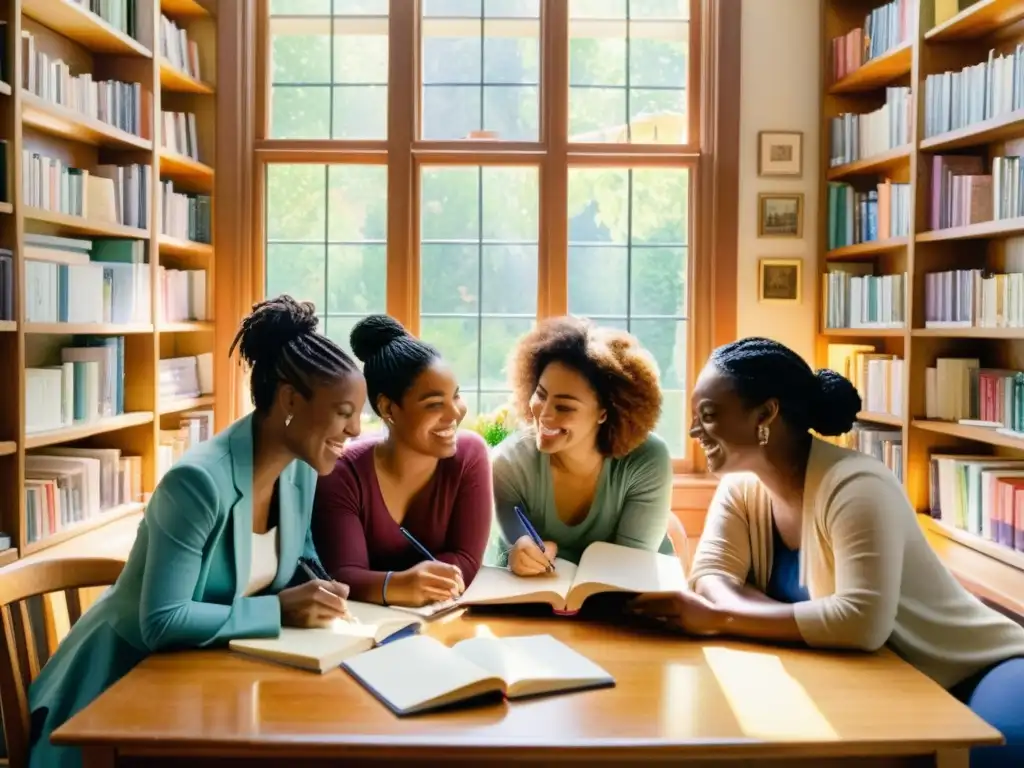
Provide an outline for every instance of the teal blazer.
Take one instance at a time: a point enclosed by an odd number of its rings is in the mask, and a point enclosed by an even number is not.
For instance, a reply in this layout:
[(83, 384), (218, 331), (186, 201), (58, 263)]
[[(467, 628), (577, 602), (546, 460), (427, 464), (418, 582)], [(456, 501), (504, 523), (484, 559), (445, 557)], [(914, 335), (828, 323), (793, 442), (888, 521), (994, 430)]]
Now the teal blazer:
[(309, 528), (317, 473), (308, 464), (294, 460), (279, 477), (278, 570), (271, 586), (258, 596), (242, 597), (251, 569), (253, 459), (253, 422), (251, 415), (243, 418), (215, 437), (190, 449), (166, 474), (152, 495), (125, 568), (116, 583), (78, 621), (28, 690), (32, 722), (31, 768), (65, 768), (82, 765), (79, 750), (50, 745), (49, 735), (152, 652), (223, 645), (235, 637), (276, 637), (282, 625), (277, 593), (294, 581), (299, 556), (316, 557)]

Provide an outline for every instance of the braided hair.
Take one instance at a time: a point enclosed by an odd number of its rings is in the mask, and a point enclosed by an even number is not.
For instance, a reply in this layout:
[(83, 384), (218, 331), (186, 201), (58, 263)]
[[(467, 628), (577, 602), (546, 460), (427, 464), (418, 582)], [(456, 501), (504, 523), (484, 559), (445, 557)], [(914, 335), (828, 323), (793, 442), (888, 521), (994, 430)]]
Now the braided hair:
[(317, 332), (318, 319), (312, 302), (298, 302), (287, 294), (252, 305), (252, 312), (244, 318), (229, 350), (230, 356), (237, 346), (241, 359), (251, 368), (250, 392), (253, 404), (258, 411), (265, 412), (272, 406), (279, 382), (291, 384), (304, 398), (311, 399), (316, 378), (335, 379), (358, 371), (357, 364), (335, 342)]
[(862, 405), (860, 396), (850, 381), (832, 370), (820, 369), (815, 373), (803, 359), (789, 348), (775, 341), (759, 337), (748, 337), (717, 348), (711, 355), (711, 362), (732, 380), (741, 399), (750, 407), (757, 406), (772, 398), (778, 399), (781, 415), (791, 425), (800, 430), (812, 430), (824, 436), (838, 436), (850, 430)]
[(364, 365), (363, 371), (370, 403), (373, 410), (379, 417), (378, 398), (383, 395), (393, 402), (399, 403), (419, 374), (441, 356), (435, 347), (411, 335), (401, 323), (388, 315), (376, 314), (360, 320), (354, 327), (350, 336), (350, 345), (355, 355)]

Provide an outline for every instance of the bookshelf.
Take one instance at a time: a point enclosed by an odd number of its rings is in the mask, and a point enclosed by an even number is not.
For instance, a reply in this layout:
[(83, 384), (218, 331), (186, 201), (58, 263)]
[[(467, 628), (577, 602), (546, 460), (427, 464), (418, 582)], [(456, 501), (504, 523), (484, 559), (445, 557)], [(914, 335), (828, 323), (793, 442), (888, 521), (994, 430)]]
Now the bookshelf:
[[(982, 461), (1024, 461), (1024, 437), (978, 424), (980, 408), (1009, 420), (1014, 372), (1024, 370), (1024, 317), (1015, 322), (1013, 304), (993, 297), (1009, 297), (1011, 275), (1024, 272), (1024, 206), (1017, 193), (1000, 195), (1000, 173), (1017, 176), (1016, 161), (996, 159), (1024, 155), (1024, 100), (1014, 105), (1011, 86), (1000, 100), (987, 97), (1012, 79), (1016, 46), (1024, 41), (1024, 0), (894, 0), (825, 0), (822, 21), (822, 113), (820, 223), (818, 366), (856, 358), (858, 368), (869, 355), (898, 357), (900, 374), (885, 383), (889, 407), (861, 413), (857, 429), (883, 434), (894, 447), (886, 460), (901, 478), (929, 543), (960, 579), (981, 596), (1020, 614), (1024, 608), (1018, 594), (1024, 583), (1024, 552), (1014, 540), (1012, 519), (1002, 542), (1002, 522), (948, 517), (946, 507), (932, 515), (938, 492), (932, 456), (989, 457)], [(940, 400), (952, 390), (945, 378), (969, 383), (973, 375), (962, 370), (947, 378), (939, 360), (977, 359), (995, 383), (963, 385), (951, 418)], [(872, 313), (871, 303), (882, 290), (880, 275), (902, 275), (903, 309)], [(866, 61), (859, 53), (868, 34), (855, 32), (869, 17), (885, 49)], [(837, 345), (862, 345), (861, 357), (841, 357)], [(881, 145), (873, 118), (861, 117), (885, 108)], [(997, 399), (998, 388), (1004, 376), (1012, 391), (1009, 400)], [(871, 153), (846, 152), (850, 143), (871, 146)], [(851, 122), (864, 129), (871, 122), (872, 136), (850, 132)], [(933, 209), (933, 199), (942, 200), (940, 218)], [(982, 385), (990, 402), (978, 405)], [(1001, 507), (1013, 515), (1013, 501)]]
[[(0, 181), (0, 281), (5, 278), (3, 250), (11, 252), (11, 313), (0, 315), (0, 359), (18, 364), (0, 366), (0, 386), (6, 395), (0, 403), (0, 530), (11, 536), (12, 548), (0, 551), (0, 565), (41, 553), (94, 554), (75, 545), (126, 525), (133, 530), (162, 471), (176, 454), (172, 436), (199, 411), (209, 418), (217, 403), (211, 372), (197, 365), (196, 392), (165, 388), (168, 359), (202, 359), (210, 367), (214, 345), (214, 254), (211, 210), (215, 176), (216, 0), (7, 0), (0, 5), (7, 55), (0, 68)], [(71, 487), (89, 472), (45, 463), (79, 450), (117, 449), (99, 494), (91, 478), (81, 481), (101, 501), (87, 506), (41, 504), (40, 495)]]

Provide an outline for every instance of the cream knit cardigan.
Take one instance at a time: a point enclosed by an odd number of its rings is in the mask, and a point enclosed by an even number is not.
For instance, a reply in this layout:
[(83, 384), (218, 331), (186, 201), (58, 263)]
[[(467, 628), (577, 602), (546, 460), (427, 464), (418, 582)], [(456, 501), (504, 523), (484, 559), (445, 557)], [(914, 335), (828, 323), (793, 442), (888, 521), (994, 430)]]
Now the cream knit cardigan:
[[(901, 486), (888, 468), (873, 458), (814, 438), (805, 476), (799, 574), (812, 599), (794, 605), (795, 620), (806, 643), (813, 647), (875, 650), (886, 644), (915, 667), (948, 688), (977, 671), (1006, 658), (1024, 654), (1024, 629), (970, 595), (941, 563), (925, 539)], [(764, 592), (772, 569), (772, 529), (771, 502), (766, 490), (752, 474), (740, 473), (724, 476), (713, 499), (689, 577), (691, 587), (706, 576), (722, 576), (738, 584), (749, 583)]]

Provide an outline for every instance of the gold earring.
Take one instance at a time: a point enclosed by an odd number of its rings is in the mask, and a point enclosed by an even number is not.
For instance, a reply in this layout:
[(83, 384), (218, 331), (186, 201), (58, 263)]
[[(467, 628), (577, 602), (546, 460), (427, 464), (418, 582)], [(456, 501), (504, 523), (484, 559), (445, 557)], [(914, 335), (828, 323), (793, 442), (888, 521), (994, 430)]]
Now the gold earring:
[(770, 432), (768, 425), (762, 424), (758, 426), (758, 442), (760, 446), (766, 446), (769, 440)]

